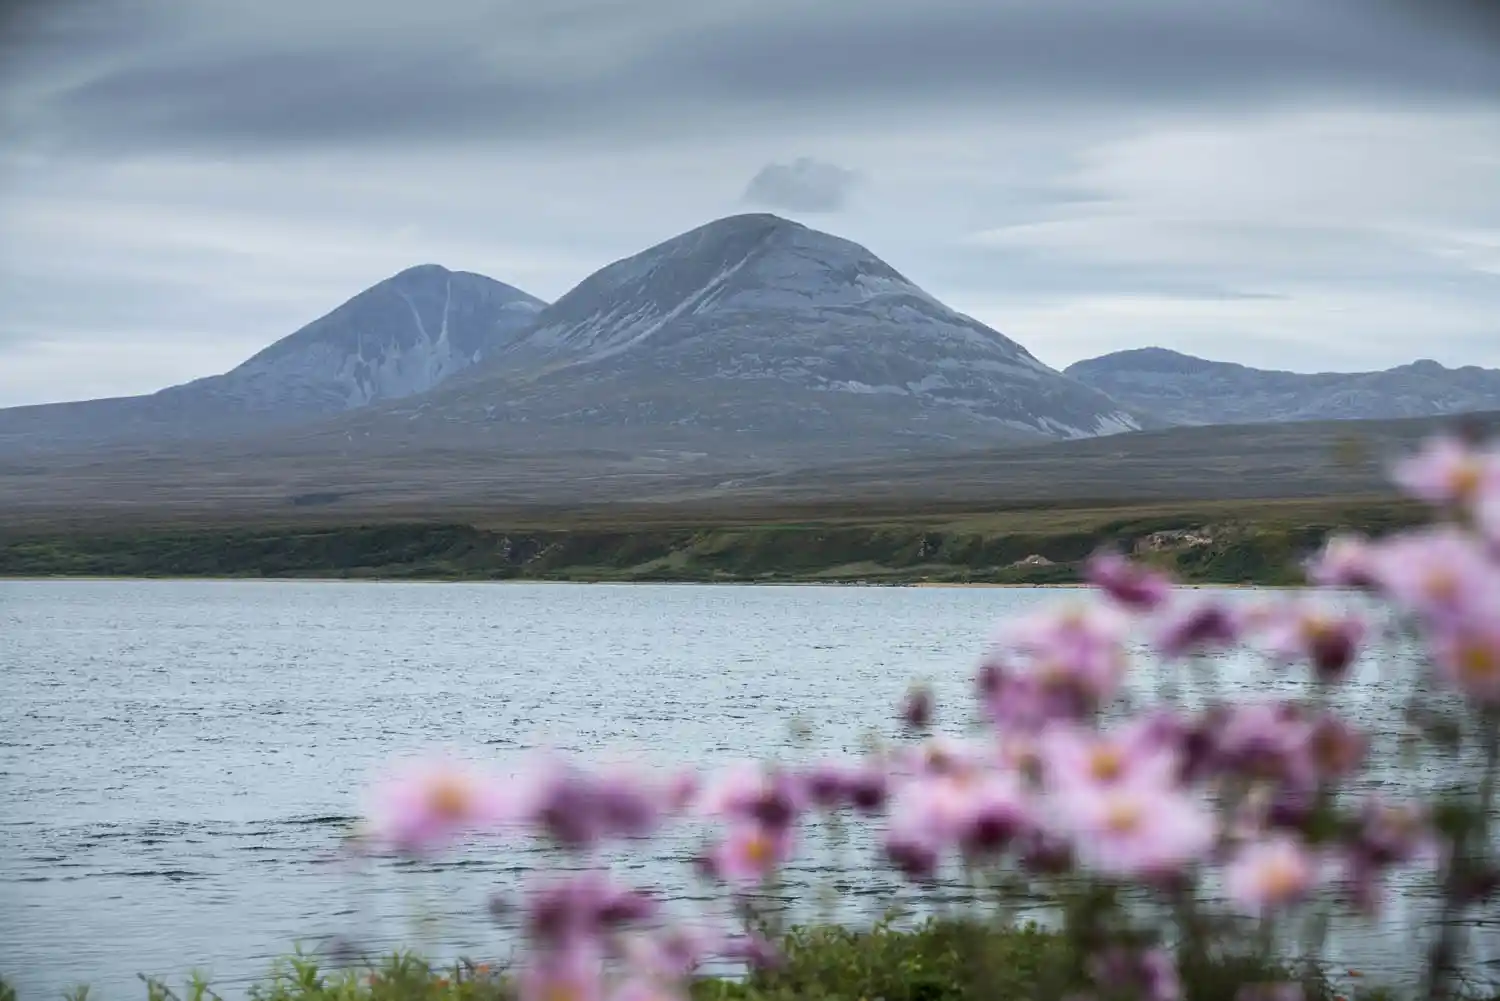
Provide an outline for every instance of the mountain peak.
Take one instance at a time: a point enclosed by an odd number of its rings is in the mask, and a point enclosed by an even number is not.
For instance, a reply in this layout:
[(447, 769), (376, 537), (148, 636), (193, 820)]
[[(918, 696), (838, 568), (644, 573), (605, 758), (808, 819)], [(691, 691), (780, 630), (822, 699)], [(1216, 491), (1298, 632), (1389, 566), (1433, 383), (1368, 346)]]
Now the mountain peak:
[(401, 283), (417, 280), (428, 280), (436, 278), (445, 278), (455, 273), (445, 267), (435, 263), (423, 263), (403, 269), (385, 281)]
[[(1078, 437), (1137, 426), (1107, 397), (1060, 377), (1017, 343), (979, 322), (948, 308), (861, 245), (765, 212), (716, 219), (600, 269), (545, 310), (500, 363), (464, 380), (464, 390), (480, 398), (474, 380), (504, 379), (499, 370), (531, 372), (522, 386), (493, 387), (533, 422), (563, 407), (569, 420), (629, 424), (645, 421), (689, 425), (722, 422), (740, 429), (831, 420), (830, 413), (886, 408), (874, 421), (890, 425), (912, 420), (968, 426), (981, 440), (1027, 433)], [(608, 403), (612, 393), (628, 396), (629, 406)], [(932, 434), (919, 423), (908, 435)]]

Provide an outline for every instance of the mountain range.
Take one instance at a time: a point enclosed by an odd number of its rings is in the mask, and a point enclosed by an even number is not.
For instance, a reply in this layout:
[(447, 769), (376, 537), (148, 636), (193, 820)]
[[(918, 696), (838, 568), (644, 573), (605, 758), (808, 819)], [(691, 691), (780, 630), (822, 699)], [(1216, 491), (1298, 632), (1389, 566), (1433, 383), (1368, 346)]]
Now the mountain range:
[(1500, 371), (1470, 366), (1452, 369), (1427, 359), (1381, 371), (1309, 374), (1258, 369), (1232, 363), (1210, 361), (1155, 346), (1117, 352), (1069, 365), (1064, 373), (1128, 406), (1173, 425), (1200, 425), (1332, 420), (1361, 420), (1445, 415), (1500, 409)]
[(141, 397), (0, 411), (0, 445), (13, 451), (252, 434), (297, 423), (311, 442), (432, 446), (459, 439), (541, 449), (551, 442), (589, 440), (603, 447), (613, 438), (691, 442), (694, 447), (753, 451), (839, 448), (869, 455), (929, 447), (956, 448), (1010, 441), (1084, 437), (1138, 429), (1139, 421), (1103, 394), (1053, 370), (1004, 335), (942, 304), (862, 246), (766, 213), (717, 220), (602, 268), (550, 306), (500, 283), (427, 266), (398, 274), (226, 374)]
[(1475, 368), (1450, 370), (1427, 360), (1377, 373), (1302, 375), (1209, 361), (1158, 348), (1123, 351), (1053, 370), (1012, 339), (946, 306), (862, 246), (772, 215), (750, 213), (717, 220), (608, 265), (550, 305), (502, 282), (429, 264), (409, 269), (372, 287), (228, 372), (143, 396), (0, 410), (0, 455), (36, 457), (120, 448), (189, 449), (235, 441), (223, 455), (380, 456), (405, 449), (489, 455), (606, 451), (627, 464), (642, 456), (750, 456), (766, 466), (830, 457), (867, 459), (1092, 437), (1164, 426), (1418, 416), (1500, 408), (1500, 372)]

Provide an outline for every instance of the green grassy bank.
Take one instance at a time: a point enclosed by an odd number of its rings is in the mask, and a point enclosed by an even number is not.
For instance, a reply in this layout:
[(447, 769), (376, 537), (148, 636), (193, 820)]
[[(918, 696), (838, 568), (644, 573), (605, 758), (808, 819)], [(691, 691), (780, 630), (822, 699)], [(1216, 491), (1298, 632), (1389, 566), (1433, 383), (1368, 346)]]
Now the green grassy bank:
[[(783, 943), (784, 963), (777, 969), (737, 979), (702, 978), (693, 985), (692, 1001), (1061, 1001), (1091, 986), (1084, 971), (1088, 961), (1061, 936), (1034, 928), (997, 928), (975, 923), (933, 923), (905, 932), (881, 927), (859, 932), (830, 927), (794, 930)], [(250, 996), (258, 1001), (506, 1001), (515, 997), (512, 980), (503, 969), (467, 961), (441, 969), (410, 956), (400, 955), (354, 967), (331, 971), (306, 958), (284, 961), (266, 980), (252, 988)], [(1301, 981), (1306, 1001), (1390, 1001), (1399, 997), (1347, 971), (1308, 974), (1249, 956), (1221, 952), (1181, 969), (1185, 1001), (1233, 1001), (1242, 986), (1295, 979)], [(147, 980), (141, 994), (149, 1001), (208, 1001), (217, 997), (210, 982), (197, 980), (178, 990), (163, 982)], [(1496, 1001), (1500, 996), (1476, 988), (1465, 996), (1473, 1001)], [(14, 998), (0, 983), (0, 999)]]
[(1060, 508), (867, 516), (854, 509), (828, 509), (787, 518), (773, 512), (693, 518), (655, 511), (649, 519), (565, 518), (495, 525), (480, 519), (359, 524), (201, 525), (185, 528), (140, 527), (72, 532), (32, 528), (23, 533), (0, 530), (0, 576), (256, 577), (391, 579), (742, 582), (985, 583), (1039, 584), (1076, 582), (1083, 559), (1102, 545), (1116, 545), (1173, 570), (1189, 582), (1283, 584), (1298, 582), (1298, 562), (1335, 529), (1358, 529), (1376, 534), (1419, 522), (1420, 510), (1398, 501), (1227, 502), (1215, 504)]

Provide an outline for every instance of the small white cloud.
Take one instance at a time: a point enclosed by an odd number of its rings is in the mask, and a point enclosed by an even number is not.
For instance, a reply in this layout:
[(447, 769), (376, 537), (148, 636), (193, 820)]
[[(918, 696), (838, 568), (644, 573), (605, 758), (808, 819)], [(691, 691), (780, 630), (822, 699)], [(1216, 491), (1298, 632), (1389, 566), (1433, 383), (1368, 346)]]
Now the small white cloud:
[(743, 197), (748, 202), (774, 208), (797, 212), (838, 212), (844, 207), (849, 195), (861, 178), (858, 172), (807, 157), (801, 157), (790, 163), (772, 163), (765, 166), (750, 180)]

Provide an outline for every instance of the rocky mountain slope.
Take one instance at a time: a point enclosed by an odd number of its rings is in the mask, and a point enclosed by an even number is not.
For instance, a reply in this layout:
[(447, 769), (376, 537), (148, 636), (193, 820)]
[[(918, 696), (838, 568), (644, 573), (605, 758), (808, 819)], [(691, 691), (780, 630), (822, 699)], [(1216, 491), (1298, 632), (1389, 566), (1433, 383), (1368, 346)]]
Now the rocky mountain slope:
[(480, 275), (425, 265), (406, 270), (364, 291), (326, 315), (273, 344), (229, 372), (141, 396), (0, 410), (0, 449), (31, 451), (129, 442), (160, 442), (256, 432), (296, 424), (427, 391), (510, 345), (518, 333), (530, 326), (545, 303), (521, 291)]
[(373, 411), (357, 420), (362, 435), (417, 434), (424, 428), (485, 427), (500, 437), (519, 431), (527, 439), (551, 430), (588, 428), (601, 444), (628, 432), (710, 435), (720, 443), (791, 449), (815, 443), (838, 443), (863, 455), (925, 445), (971, 447), (1002, 440), (1084, 437), (1136, 429), (1137, 421), (1108, 397), (1047, 367), (1016, 342), (939, 302), (862, 246), (774, 216), (754, 213), (717, 220), (601, 269), (537, 316), (536, 323), (509, 348), (436, 392)]
[(1113, 353), (1073, 364), (1064, 373), (1105, 393), (1129, 408), (1141, 410), (1172, 424), (1197, 425), (1294, 421), (1374, 419), (1445, 415), (1500, 409), (1500, 371), (1469, 366), (1451, 370), (1429, 359), (1377, 372), (1308, 374), (1262, 370), (1236, 364), (1211, 361), (1152, 346)]

